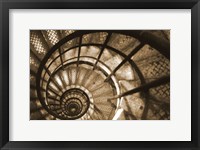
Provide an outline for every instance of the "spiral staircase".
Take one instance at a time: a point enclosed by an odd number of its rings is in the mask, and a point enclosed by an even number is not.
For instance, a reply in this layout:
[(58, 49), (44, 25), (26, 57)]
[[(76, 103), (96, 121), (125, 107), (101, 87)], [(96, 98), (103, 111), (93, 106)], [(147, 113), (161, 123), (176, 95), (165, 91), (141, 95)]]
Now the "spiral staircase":
[(81, 30), (77, 31), (73, 30), (30, 30), (30, 120), (170, 120), (170, 40), (169, 31), (165, 30)]

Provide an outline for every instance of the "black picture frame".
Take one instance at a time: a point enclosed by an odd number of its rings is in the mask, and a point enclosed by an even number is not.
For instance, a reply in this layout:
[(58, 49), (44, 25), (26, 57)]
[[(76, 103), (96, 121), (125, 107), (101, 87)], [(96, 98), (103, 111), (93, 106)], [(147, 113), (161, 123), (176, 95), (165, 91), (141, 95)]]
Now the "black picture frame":
[[(125, 149), (123, 148), (132, 149), (152, 149), (156, 148), (163, 149), (200, 149), (200, 104), (199, 99), (200, 95), (198, 91), (200, 83), (199, 77), (200, 73), (199, 65), (200, 67), (200, 54), (199, 50), (200, 42), (200, 4), (199, 0), (94, 0), (96, 1), (88, 0), (46, 0), (0, 0), (0, 60), (1, 60), (0, 67), (0, 136), (0, 148), (5, 150), (10, 149), (73, 149)], [(37, 142), (13, 141), (9, 141), (9, 9), (191, 9), (191, 27), (192, 25), (191, 34), (192, 66), (191, 65), (192, 71), (191, 73), (192, 77), (191, 81), (192, 89), (191, 88), (192, 96), (191, 98), (192, 102), (192, 120), (191, 124), (192, 130), (192, 140), (188, 142), (174, 141), (167, 141), (163, 142), (151, 141), (147, 142), (143, 141), (138, 142), (134, 142), (122, 141), (124, 142), (106, 141), (83, 142), (79, 141), (55, 142), (56, 141), (48, 142), (39, 141)]]

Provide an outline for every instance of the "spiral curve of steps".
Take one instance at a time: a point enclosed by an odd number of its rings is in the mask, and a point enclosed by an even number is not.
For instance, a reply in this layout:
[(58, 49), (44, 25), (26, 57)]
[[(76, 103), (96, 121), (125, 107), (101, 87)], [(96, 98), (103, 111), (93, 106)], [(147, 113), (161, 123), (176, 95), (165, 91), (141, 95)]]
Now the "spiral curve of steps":
[(166, 120), (170, 119), (170, 70), (169, 33), (163, 30), (149, 31), (145, 31), (135, 30), (131, 31), (93, 30), (82, 30), (78, 31), (72, 30), (30, 30), (30, 119), (33, 120), (138, 120), (142, 119), (149, 120)]

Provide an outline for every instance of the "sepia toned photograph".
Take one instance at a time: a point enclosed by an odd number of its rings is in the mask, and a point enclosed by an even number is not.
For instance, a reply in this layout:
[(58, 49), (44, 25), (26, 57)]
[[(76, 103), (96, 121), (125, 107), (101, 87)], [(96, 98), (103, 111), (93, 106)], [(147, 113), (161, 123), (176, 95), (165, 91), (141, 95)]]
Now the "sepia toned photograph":
[(63, 30), (30, 30), (30, 120), (170, 120), (170, 30), (78, 30)]

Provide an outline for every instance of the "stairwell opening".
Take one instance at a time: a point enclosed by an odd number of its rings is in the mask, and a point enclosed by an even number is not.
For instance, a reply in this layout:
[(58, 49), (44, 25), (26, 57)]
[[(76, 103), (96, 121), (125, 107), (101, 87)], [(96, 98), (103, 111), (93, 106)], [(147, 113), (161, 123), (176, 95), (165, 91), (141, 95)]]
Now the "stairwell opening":
[(170, 120), (170, 30), (30, 30), (30, 120)]

